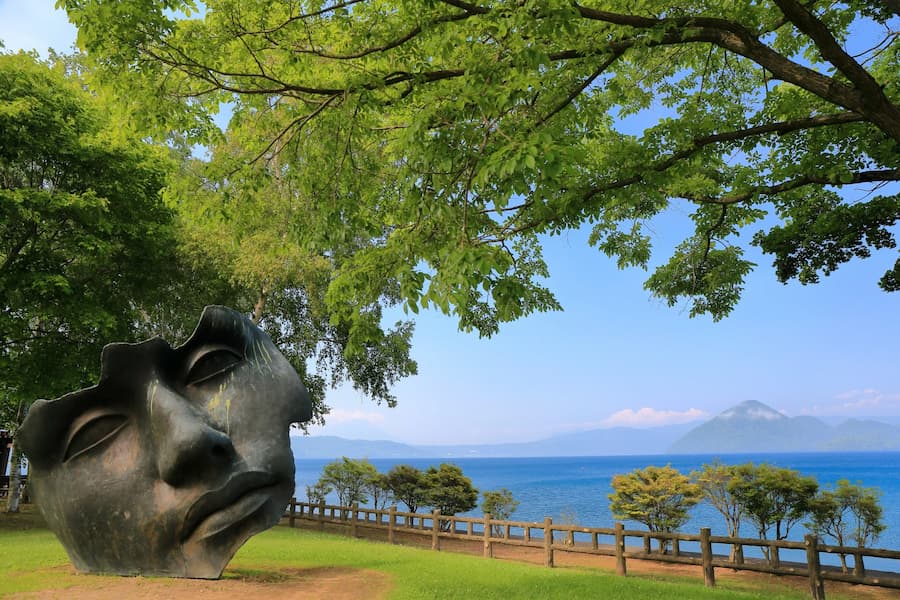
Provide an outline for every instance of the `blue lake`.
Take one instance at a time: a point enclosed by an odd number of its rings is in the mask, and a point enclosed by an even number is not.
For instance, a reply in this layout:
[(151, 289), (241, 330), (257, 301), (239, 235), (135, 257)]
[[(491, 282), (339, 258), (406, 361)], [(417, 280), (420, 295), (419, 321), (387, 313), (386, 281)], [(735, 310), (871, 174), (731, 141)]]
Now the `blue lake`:
[[(879, 548), (900, 549), (900, 477), (897, 472), (900, 453), (866, 452), (862, 453), (830, 453), (715, 455), (670, 455), (591, 457), (499, 458), (453, 458), (442, 461), (458, 465), (480, 491), (508, 488), (520, 504), (512, 519), (519, 521), (542, 521), (548, 515), (556, 522), (595, 527), (611, 527), (614, 521), (608, 506), (611, 477), (650, 465), (670, 465), (686, 474), (717, 458), (726, 463), (762, 462), (798, 470), (801, 474), (814, 476), (822, 487), (831, 487), (840, 478), (881, 490), (886, 530), (873, 546)], [(681, 529), (687, 533), (697, 533), (701, 527), (710, 526), (714, 535), (726, 535), (724, 520), (709, 504), (702, 503), (693, 508), (691, 520)], [(323, 466), (332, 461), (324, 459), (297, 459), (297, 499), (305, 500), (305, 488), (320, 477)], [(441, 463), (441, 459), (371, 459), (372, 464), (383, 473), (396, 464), (410, 464), (422, 469)], [(900, 561), (867, 559), (866, 567), (900, 572)], [(806, 532), (801, 523), (791, 530), (790, 539), (801, 539)], [(748, 523), (741, 528), (742, 537), (756, 538), (755, 528)], [(626, 522), (628, 529), (645, 529), (640, 523)], [(803, 560), (788, 554), (782, 556), (782, 560)], [(756, 554), (748, 549), (748, 557)], [(717, 547), (716, 552), (726, 551)]]

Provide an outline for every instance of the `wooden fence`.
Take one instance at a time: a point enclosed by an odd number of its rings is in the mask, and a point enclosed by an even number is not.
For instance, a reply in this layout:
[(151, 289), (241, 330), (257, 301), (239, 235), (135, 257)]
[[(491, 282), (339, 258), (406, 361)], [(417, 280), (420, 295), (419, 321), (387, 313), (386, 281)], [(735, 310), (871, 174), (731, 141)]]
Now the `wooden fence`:
[[(715, 586), (715, 568), (722, 568), (807, 577), (812, 599), (825, 600), (824, 582), (828, 580), (889, 588), (900, 589), (900, 572), (866, 572), (864, 557), (900, 560), (900, 551), (867, 548), (831, 546), (820, 543), (814, 535), (807, 535), (803, 542), (712, 536), (709, 528), (701, 528), (699, 535), (626, 530), (621, 522), (611, 528), (582, 527), (578, 525), (553, 523), (549, 516), (542, 522), (523, 522), (492, 519), (488, 513), (483, 517), (445, 516), (436, 510), (431, 513), (412, 513), (398, 511), (395, 505), (386, 510), (355, 506), (350, 507), (300, 502), (293, 498), (285, 515), (292, 528), (298, 519), (316, 523), (321, 530), (328, 524), (347, 526), (351, 536), (357, 536), (360, 528), (385, 530), (388, 543), (395, 543), (395, 535), (400, 532), (431, 537), (431, 549), (439, 550), (443, 539), (483, 541), (484, 557), (492, 557), (495, 544), (543, 548), (545, 566), (554, 567), (554, 552), (571, 552), (615, 557), (617, 575), (626, 575), (628, 558), (700, 566), (707, 586)], [(845, 572), (838, 567), (823, 566), (819, 558), (823, 553), (853, 557), (852, 569)], [(761, 548), (768, 555), (766, 559), (744, 559), (743, 549), (748, 546)], [(782, 551), (798, 551), (805, 555), (805, 561), (781, 561)], [(714, 553), (713, 545), (725, 546), (732, 551), (731, 556)], [(641, 540), (640, 545), (627, 545), (628, 538)], [(652, 548), (652, 540), (656, 540), (656, 549)]]

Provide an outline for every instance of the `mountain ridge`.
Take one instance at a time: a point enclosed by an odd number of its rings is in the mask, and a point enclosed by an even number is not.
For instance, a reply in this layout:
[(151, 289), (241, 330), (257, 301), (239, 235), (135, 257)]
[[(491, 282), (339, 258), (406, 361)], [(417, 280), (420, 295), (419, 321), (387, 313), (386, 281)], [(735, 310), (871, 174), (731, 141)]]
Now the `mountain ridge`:
[(809, 416), (789, 417), (758, 401), (749, 400), (730, 408), (688, 432), (668, 448), (668, 453), (677, 454), (773, 452), (813, 452), (879, 450), (900, 450), (900, 427), (872, 420), (861, 421), (849, 419), (835, 426), (831, 426), (820, 419)]
[(384, 440), (364, 440), (325, 435), (291, 437), (292, 448), (297, 458), (331, 459), (346, 456), (354, 458), (426, 458), (445, 459), (473, 457), (495, 458), (526, 457), (757, 453), (764, 452), (822, 452), (900, 450), (900, 426), (872, 419), (847, 419), (834, 425), (810, 416), (788, 417), (761, 402), (750, 400), (734, 406), (705, 422), (647, 428), (618, 427), (570, 432), (530, 442), (487, 444), (419, 445)]

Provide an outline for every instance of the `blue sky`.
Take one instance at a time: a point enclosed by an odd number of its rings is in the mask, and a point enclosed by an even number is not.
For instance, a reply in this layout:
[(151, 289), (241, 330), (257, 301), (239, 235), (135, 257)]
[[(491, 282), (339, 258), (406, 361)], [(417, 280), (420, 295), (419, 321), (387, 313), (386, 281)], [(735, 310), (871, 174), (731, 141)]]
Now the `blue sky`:
[[(896, 252), (876, 254), (873, 258), (848, 264), (816, 286), (782, 285), (775, 280), (770, 259), (748, 251), (758, 267), (748, 279), (743, 300), (730, 317), (716, 324), (706, 317), (689, 319), (686, 307), (671, 308), (650, 298), (642, 287), (647, 273), (638, 269), (619, 271), (607, 257), (586, 245), (587, 231), (577, 231), (545, 240), (545, 257), (552, 272), (548, 284), (565, 308), (563, 312), (535, 315), (506, 326), (490, 340), (458, 332), (454, 319), (429, 311), (418, 314), (413, 353), (419, 364), (419, 375), (399, 383), (394, 390), (400, 404), (394, 409), (375, 405), (348, 387), (337, 390), (329, 396), (333, 411), (326, 426), (313, 428), (312, 434), (387, 439), (413, 443), (455, 443), (527, 441), (565, 432), (618, 425), (645, 427), (709, 418), (743, 400), (759, 400), (789, 415), (900, 417), (900, 293), (881, 293), (875, 282), (897, 257)], [(0, 0), (0, 36), (7, 49), (68, 50), (76, 33), (50, 0), (13, 2)], [(688, 208), (681, 206), (655, 222), (655, 258), (661, 262), (685, 234)]]

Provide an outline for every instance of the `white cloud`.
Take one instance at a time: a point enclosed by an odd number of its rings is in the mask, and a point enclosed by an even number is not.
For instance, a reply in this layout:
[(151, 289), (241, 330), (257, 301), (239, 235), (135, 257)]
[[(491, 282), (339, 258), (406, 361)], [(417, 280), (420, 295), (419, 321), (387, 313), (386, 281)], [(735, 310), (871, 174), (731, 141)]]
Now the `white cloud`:
[(836, 395), (836, 398), (842, 402), (840, 406), (846, 410), (875, 409), (879, 410), (892, 409), (900, 409), (900, 394), (896, 394), (884, 393), (879, 390), (869, 388), (861, 390), (853, 390)]
[(363, 422), (371, 424), (382, 424), (385, 420), (384, 415), (378, 413), (359, 410), (350, 410), (339, 408), (334, 408), (326, 416), (326, 421), (330, 424), (341, 424), (355, 422)]
[(654, 427), (685, 423), (700, 419), (710, 415), (701, 409), (691, 408), (685, 411), (658, 410), (653, 408), (645, 407), (637, 410), (625, 409), (614, 413), (602, 421), (603, 425), (607, 427), (619, 426), (634, 427)]
[(810, 406), (800, 410), (800, 414), (823, 416), (866, 416), (895, 415), (900, 414), (900, 393), (886, 393), (874, 388), (865, 388), (845, 391), (834, 395), (835, 402)]

